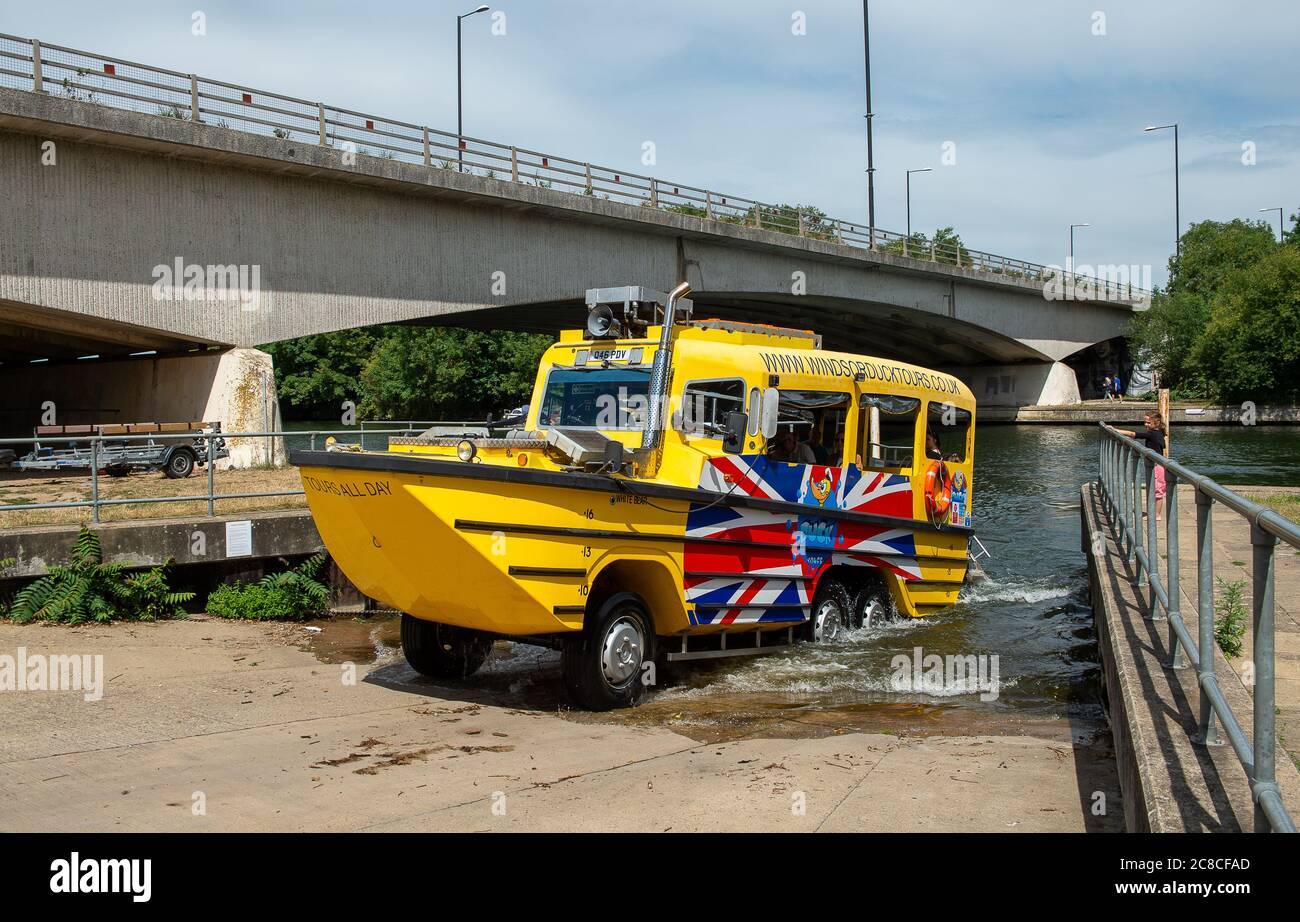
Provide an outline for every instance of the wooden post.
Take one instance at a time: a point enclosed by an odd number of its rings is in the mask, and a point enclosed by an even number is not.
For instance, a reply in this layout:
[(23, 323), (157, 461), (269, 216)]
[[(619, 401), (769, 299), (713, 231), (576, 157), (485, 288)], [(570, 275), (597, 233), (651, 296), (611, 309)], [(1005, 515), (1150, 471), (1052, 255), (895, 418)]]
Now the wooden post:
[(1158, 409), (1165, 431), (1165, 456), (1170, 457), (1170, 441), (1171, 437), (1170, 416), (1170, 391), (1165, 388), (1161, 388), (1158, 392)]

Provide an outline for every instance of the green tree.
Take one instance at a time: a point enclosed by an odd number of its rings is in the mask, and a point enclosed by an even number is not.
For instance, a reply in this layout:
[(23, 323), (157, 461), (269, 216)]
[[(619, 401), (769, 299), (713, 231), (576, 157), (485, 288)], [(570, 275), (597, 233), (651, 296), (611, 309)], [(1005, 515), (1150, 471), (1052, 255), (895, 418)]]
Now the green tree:
[(1214, 301), (1209, 321), (1192, 357), (1227, 400), (1281, 401), (1291, 402), (1300, 397), (1300, 246), (1275, 246), (1274, 251), (1226, 278)]
[(526, 402), (533, 386), (540, 358), (552, 341), (550, 337), (516, 332), (488, 332), (436, 327), (396, 327), (383, 337), (360, 375), (362, 396), (359, 409), (363, 415), (379, 418), (416, 419), (481, 419)]
[(285, 419), (305, 420), (338, 418), (344, 400), (360, 402), (359, 377), (385, 333), (381, 327), (368, 327), (320, 334), (263, 346), (273, 359), (278, 393)]
[[(1279, 251), (1274, 233), (1264, 222), (1236, 219), (1229, 222), (1206, 221), (1195, 224), (1183, 235), (1180, 253), (1170, 257), (1168, 289), (1155, 292), (1148, 310), (1133, 315), (1127, 334), (1134, 354), (1159, 372), (1162, 383), (1180, 396), (1214, 399), (1224, 393), (1226, 367), (1214, 357), (1214, 345), (1207, 337), (1212, 316), (1220, 310), (1225, 291), (1239, 275)], [(1228, 328), (1221, 326), (1218, 335)]]

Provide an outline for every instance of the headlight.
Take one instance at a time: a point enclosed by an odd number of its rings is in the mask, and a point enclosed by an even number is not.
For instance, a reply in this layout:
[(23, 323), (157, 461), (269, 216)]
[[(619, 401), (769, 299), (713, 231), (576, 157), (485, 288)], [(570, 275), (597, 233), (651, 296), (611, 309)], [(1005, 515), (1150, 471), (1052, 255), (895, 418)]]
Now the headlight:
[(466, 439), (460, 441), (457, 447), (457, 455), (460, 460), (467, 462), (473, 460), (476, 454), (476, 447), (471, 440)]

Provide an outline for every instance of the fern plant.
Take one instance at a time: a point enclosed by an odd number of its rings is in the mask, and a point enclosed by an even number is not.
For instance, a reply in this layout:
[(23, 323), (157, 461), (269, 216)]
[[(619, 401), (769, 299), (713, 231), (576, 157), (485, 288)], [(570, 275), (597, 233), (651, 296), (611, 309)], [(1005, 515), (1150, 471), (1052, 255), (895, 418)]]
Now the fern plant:
[(209, 614), (221, 617), (244, 620), (303, 620), (323, 615), (328, 608), (329, 588), (319, 579), (328, 557), (320, 552), (291, 570), (265, 576), (258, 583), (220, 586), (209, 595), (206, 608)]
[(50, 567), (47, 574), (18, 591), (8, 615), (14, 621), (48, 620), (78, 624), (86, 621), (145, 620), (183, 616), (181, 606), (195, 597), (193, 592), (174, 592), (169, 589), (166, 572), (167, 564), (132, 573), (121, 563), (104, 564), (98, 536), (83, 525), (75, 541), (67, 565)]

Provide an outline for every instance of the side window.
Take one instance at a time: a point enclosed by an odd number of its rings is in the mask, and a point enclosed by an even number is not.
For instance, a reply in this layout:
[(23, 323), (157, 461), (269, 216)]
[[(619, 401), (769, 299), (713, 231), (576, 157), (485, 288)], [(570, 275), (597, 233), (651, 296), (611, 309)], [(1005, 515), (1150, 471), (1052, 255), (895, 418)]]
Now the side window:
[(746, 386), (743, 380), (730, 380), (696, 381), (688, 384), (683, 393), (681, 421), (681, 428), (684, 434), (710, 438), (721, 438), (725, 433), (728, 414), (745, 411)]
[(861, 397), (859, 431), (862, 435), (861, 466), (865, 468), (902, 470), (912, 467), (915, 448), (920, 406), (920, 399), (891, 395), (865, 394)]
[(943, 460), (961, 462), (966, 460), (968, 440), (971, 423), (971, 414), (950, 404), (929, 402), (927, 417), (927, 440), (930, 433), (937, 439), (939, 452)]
[(794, 463), (840, 466), (844, 463), (844, 436), (848, 414), (852, 407), (852, 399), (848, 393), (834, 392), (781, 390), (777, 434), (768, 444), (767, 453), (769, 460)]

